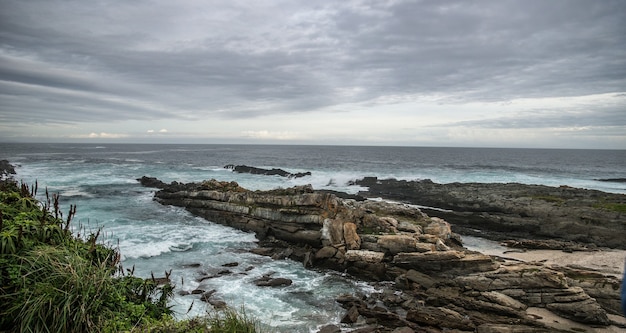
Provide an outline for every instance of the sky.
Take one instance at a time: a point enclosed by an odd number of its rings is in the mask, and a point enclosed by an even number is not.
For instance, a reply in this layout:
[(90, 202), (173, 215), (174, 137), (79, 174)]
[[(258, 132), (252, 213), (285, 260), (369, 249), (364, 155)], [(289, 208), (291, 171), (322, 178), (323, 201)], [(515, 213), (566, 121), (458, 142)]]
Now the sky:
[(505, 0), (425, 1), (413, 0), (372, 1), (276, 0), (270, 1), (126, 0), (1, 0), (0, 5), (0, 142), (91, 142), (376, 145), (626, 149), (626, 1), (620, 0)]

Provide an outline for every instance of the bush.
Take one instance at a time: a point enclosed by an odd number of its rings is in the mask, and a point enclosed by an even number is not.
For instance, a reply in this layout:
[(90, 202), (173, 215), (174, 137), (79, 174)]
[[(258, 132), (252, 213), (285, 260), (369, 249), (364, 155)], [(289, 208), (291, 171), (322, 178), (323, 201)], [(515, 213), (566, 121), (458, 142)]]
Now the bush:
[(173, 286), (168, 283), (160, 285), (155, 279), (143, 279), (124, 273), (119, 263), (120, 255), (116, 250), (98, 243), (99, 231), (88, 235), (85, 240), (70, 233), (69, 227), (76, 210), (76, 206), (70, 206), (70, 211), (65, 221), (59, 209), (58, 196), (46, 194), (46, 201), (42, 203), (35, 199), (38, 185), (29, 188), (24, 184), (18, 184), (11, 180), (0, 181), (0, 332), (161, 332), (166, 333), (198, 332), (217, 333), (224, 332), (243, 333), (256, 332), (256, 323), (242, 312), (229, 310), (183, 321), (175, 321), (168, 304), (173, 292)]

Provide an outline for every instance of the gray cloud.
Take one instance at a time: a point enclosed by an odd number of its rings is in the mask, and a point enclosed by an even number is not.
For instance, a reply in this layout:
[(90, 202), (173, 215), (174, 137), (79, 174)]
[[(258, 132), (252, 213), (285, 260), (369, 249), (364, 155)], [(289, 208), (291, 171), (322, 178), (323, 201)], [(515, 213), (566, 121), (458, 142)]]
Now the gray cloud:
[[(361, 103), (387, 95), (416, 94), (438, 94), (453, 102), (500, 101), (523, 97), (571, 96), (624, 91), (626, 84), (626, 2), (620, 1), (373, 1), (287, 1), (266, 3), (240, 2), (209, 3), (189, 1), (159, 2), (8, 1), (0, 3), (0, 116), (3, 121), (73, 122), (118, 119), (196, 119), (206, 117), (245, 118), (274, 113), (301, 112), (344, 103)], [(547, 115), (538, 117), (549, 122), (581, 123), (623, 118), (619, 112), (608, 112), (597, 117), (591, 112), (572, 122), (571, 118)], [(520, 118), (495, 118), (491, 126), (530, 126), (534, 121)]]

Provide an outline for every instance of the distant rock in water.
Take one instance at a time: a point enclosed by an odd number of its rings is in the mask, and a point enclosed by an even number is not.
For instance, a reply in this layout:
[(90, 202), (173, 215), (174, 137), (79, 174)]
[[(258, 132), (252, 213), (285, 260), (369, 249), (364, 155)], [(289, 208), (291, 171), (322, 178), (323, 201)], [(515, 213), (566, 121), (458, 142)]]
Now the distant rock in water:
[(242, 165), (236, 165), (228, 164), (224, 168), (233, 170), (234, 172), (241, 173), (246, 173), (264, 175), (276, 175), (289, 178), (298, 178), (311, 175), (311, 172), (297, 173), (291, 173), (287, 171), (280, 169), (272, 168), (274, 169), (265, 169), (254, 167)]
[(596, 179), (594, 180), (605, 182), (611, 182), (626, 183), (626, 178), (604, 178), (602, 179)]
[(16, 174), (15, 170), (13, 165), (10, 164), (8, 160), (0, 160), (0, 179), (8, 178), (9, 177)]

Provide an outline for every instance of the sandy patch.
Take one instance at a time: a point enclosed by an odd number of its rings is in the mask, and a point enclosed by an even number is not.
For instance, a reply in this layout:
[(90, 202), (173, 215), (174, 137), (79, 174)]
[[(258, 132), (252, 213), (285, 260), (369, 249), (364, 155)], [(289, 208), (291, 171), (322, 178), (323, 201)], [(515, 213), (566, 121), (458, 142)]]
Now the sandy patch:
[(626, 250), (606, 250), (587, 252), (578, 252), (568, 253), (557, 250), (528, 250), (524, 252), (516, 252), (518, 251), (503, 253), (501, 256), (505, 258), (512, 258), (523, 261), (530, 262), (532, 261), (541, 262), (548, 266), (563, 266), (574, 265), (589, 268), (608, 275), (612, 275), (621, 278), (624, 271), (624, 267), (626, 256)]

